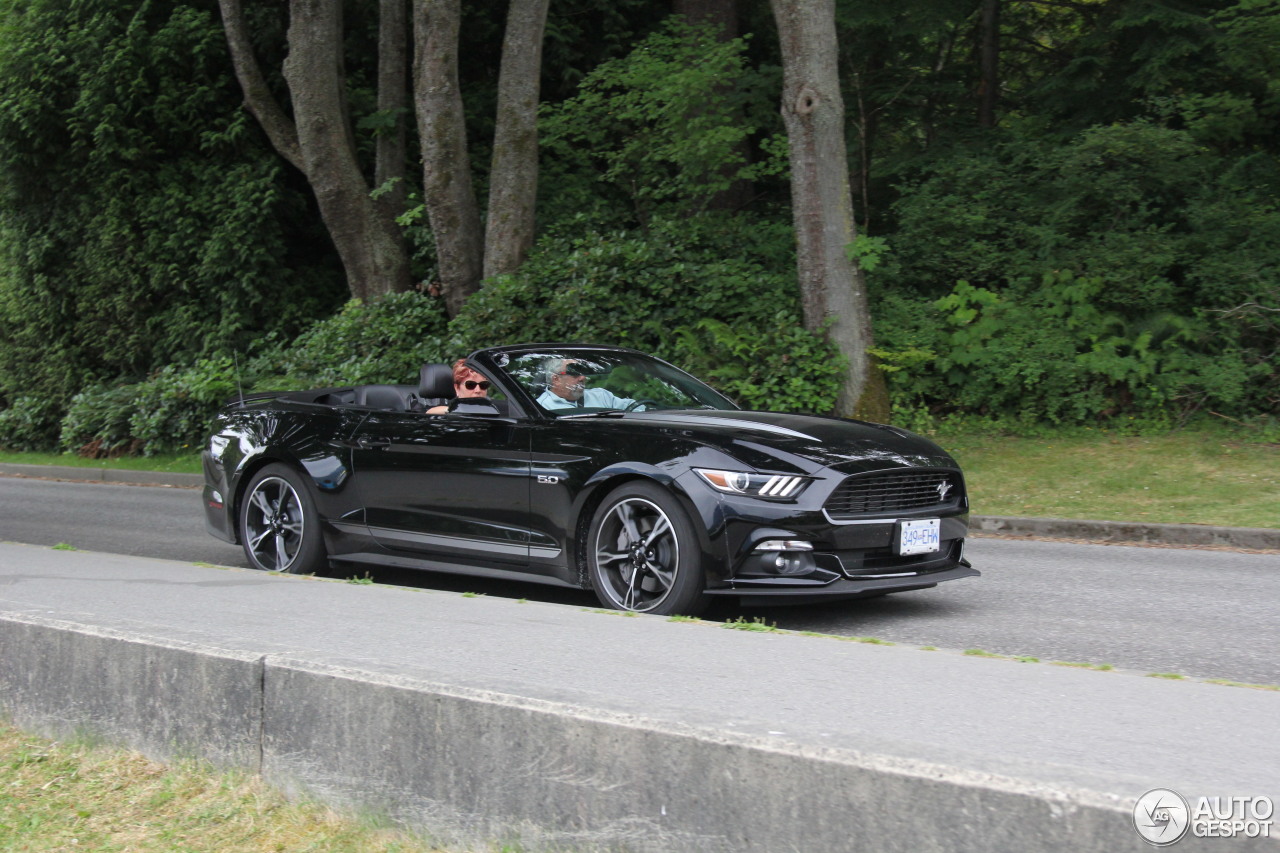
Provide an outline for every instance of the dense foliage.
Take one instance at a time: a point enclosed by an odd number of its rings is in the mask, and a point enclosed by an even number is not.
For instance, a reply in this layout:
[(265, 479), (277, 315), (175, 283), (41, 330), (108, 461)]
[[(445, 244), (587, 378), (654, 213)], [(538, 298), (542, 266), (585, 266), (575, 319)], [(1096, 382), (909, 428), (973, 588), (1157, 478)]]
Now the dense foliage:
[(268, 330), (293, 333), (341, 303), (342, 280), (300, 194), (238, 106), (237, 85), (226, 62), (225, 41), (216, 11), (207, 4), (36, 1), (3, 4), (0, 58), (0, 320), (7, 332), (0, 350), (0, 405), (30, 394), (61, 407), (87, 385), (136, 378), (167, 365), (243, 346)]
[[(519, 272), (488, 282), (451, 323), (428, 288), (370, 304), (346, 304), (341, 270), (300, 177), (274, 154), (241, 106), (214, 0), (0, 0), (0, 447), (109, 453), (170, 451), (197, 442), (211, 410), (238, 390), (373, 381), (412, 382), (421, 361), (448, 361), (482, 345), (542, 339), (590, 340), (645, 348), (697, 373), (749, 407), (830, 411), (840, 375), (827, 342), (800, 327), (778, 113), (779, 57), (767, 3), (738, 0), (743, 39), (723, 40), (664, 19), (670, 4), (638, 0), (552, 4), (544, 63), (539, 242)], [(1200, 413), (1274, 425), (1280, 406), (1280, 0), (1132, 1), (1001, 5), (998, 79), (978, 67), (984, 34), (977, 0), (840, 3), (841, 58), (861, 241), (852, 248), (869, 277), (879, 362), (887, 372), (897, 420), (921, 428), (958, 414), (1009, 426), (1114, 422), (1171, 425)], [(483, 187), (504, 2), (468, 0), (461, 66), (478, 180)], [(373, 93), (377, 2), (350, 0), (347, 64), (362, 152), (385, 126)], [(284, 16), (280, 8), (247, 2), (268, 68), (278, 69)], [(408, 232), (415, 246), (432, 243), (418, 222)], [(433, 259), (423, 251), (418, 263), (428, 283)]]
[(897, 368), (892, 375), (900, 406), (925, 407), (937, 413), (967, 411), (1037, 421), (1077, 423), (1139, 413), (1148, 420), (1174, 422), (1205, 409), (1234, 414), (1275, 411), (1277, 393), (1275, 324), (1266, 324), (1264, 306), (1275, 306), (1280, 288), (1280, 172), (1274, 159), (1250, 166), (1244, 179), (1239, 161), (1212, 155), (1190, 133), (1139, 121), (1089, 129), (1061, 145), (1017, 137), (930, 165), (896, 202), (896, 251), (876, 280), (881, 301), (882, 359)]

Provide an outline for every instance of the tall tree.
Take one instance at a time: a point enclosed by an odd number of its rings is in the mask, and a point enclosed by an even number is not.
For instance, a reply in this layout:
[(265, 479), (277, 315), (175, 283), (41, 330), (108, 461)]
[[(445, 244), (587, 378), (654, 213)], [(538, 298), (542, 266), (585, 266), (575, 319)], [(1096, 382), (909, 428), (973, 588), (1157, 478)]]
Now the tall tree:
[(378, 113), (362, 125), (376, 130), (375, 196), (362, 173), (347, 103), (343, 56), (342, 0), (289, 0), (288, 56), (284, 64), (293, 118), (276, 102), (254, 56), (244, 19), (243, 0), (219, 0), (234, 63), (250, 111), (257, 117), (280, 154), (306, 174), (347, 271), (353, 295), (362, 297), (407, 289), (410, 284), (410, 256), (397, 218), (404, 210), (407, 150), (404, 117), (409, 111), (405, 68), (409, 67), (407, 33), (413, 31), (412, 100), (421, 147), (423, 205), (436, 250), (439, 283), (449, 314), (455, 316), (484, 276), (513, 271), (523, 259), (533, 241), (538, 149), (536, 127), (542, 43), (549, 0), (512, 0), (502, 59), (487, 242), (491, 263), (485, 268), (486, 243), (472, 179), (458, 65), (461, 0), (379, 0)]
[(342, 45), (343, 41), (342, 0), (289, 0), (288, 53), (283, 70), (293, 105), (291, 120), (270, 93), (251, 47), (240, 0), (219, 0), (232, 57), (250, 111), (258, 118), (278, 151), (304, 173), (315, 195), (322, 216), (344, 265), (352, 295), (361, 298), (406, 290), (411, 284), (409, 256), (398, 224), (388, 210), (371, 199), (371, 189), (361, 170), (347, 106)]
[[(720, 43), (729, 43), (739, 37), (738, 0), (673, 0), (673, 11), (693, 24), (708, 26), (710, 34)], [(707, 209), (734, 211), (748, 207), (756, 193), (750, 180), (737, 178), (738, 163), (726, 163), (723, 173), (730, 182), (727, 188), (719, 191), (701, 202)], [(750, 162), (752, 154), (748, 141), (744, 139), (739, 142), (736, 148), (737, 158), (744, 162)], [(733, 98), (733, 83), (727, 80), (717, 93), (718, 98)], [(745, 123), (745, 118), (739, 108), (737, 117), (740, 123)]]
[(996, 124), (996, 110), (999, 99), (1000, 79), (1000, 43), (999, 45), (1001, 0), (982, 0), (980, 15), (980, 36), (979, 55), (980, 75), (978, 117), (978, 125), (984, 128), (994, 128)]
[(380, 0), (377, 87), (378, 112), (375, 173), (374, 183), (379, 188), (381, 201), (395, 217), (403, 213), (407, 196), (407, 136), (406, 117), (410, 114), (409, 93), (409, 0)]
[(537, 122), (542, 56), (542, 45), (549, 0), (511, 0), (502, 54), (484, 255), (484, 278), (514, 272), (524, 260), (533, 242), (538, 171), (538, 145)]
[(483, 269), (483, 241), (479, 210), (471, 177), (467, 145), (466, 126), (458, 74), (458, 42), (461, 20), (461, 0), (414, 0), (414, 98), (422, 150), (424, 204), (436, 246), (440, 283), (449, 316), (456, 316), (469, 296), (478, 289)]
[(838, 76), (834, 0), (771, 0), (780, 39), (784, 76), (781, 109), (788, 136), (793, 218), (796, 235), (797, 267), (804, 321), (808, 330), (825, 332), (849, 364), (837, 402), (837, 414), (887, 420), (887, 399), (882, 376), (867, 351), (873, 342), (864, 277), (847, 252), (855, 237), (844, 129), (844, 109)]

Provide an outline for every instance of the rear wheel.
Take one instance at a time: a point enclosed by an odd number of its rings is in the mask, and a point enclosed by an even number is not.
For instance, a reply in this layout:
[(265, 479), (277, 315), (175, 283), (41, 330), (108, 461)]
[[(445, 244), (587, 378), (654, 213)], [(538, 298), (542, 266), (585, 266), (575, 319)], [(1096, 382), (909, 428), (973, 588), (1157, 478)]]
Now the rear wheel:
[(588, 559), (591, 581), (597, 596), (604, 605), (615, 609), (664, 615), (695, 615), (705, 608), (703, 568), (696, 533), (686, 513), (666, 491), (651, 482), (638, 481), (625, 484), (610, 493), (594, 514), (588, 538)]
[(251, 479), (240, 507), (240, 537), (246, 555), (251, 565), (259, 570), (304, 574), (314, 573), (324, 569), (327, 559), (315, 504), (302, 477), (292, 469), (280, 464), (272, 464), (265, 467)]

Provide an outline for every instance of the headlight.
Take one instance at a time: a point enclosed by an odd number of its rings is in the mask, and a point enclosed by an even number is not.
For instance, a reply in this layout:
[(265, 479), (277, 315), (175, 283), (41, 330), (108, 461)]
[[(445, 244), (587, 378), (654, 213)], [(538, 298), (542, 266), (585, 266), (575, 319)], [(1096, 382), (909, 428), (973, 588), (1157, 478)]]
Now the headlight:
[(784, 499), (796, 497), (807, 485), (809, 481), (804, 477), (751, 473), (747, 472), (704, 469), (694, 469), (703, 480), (720, 492), (761, 498)]

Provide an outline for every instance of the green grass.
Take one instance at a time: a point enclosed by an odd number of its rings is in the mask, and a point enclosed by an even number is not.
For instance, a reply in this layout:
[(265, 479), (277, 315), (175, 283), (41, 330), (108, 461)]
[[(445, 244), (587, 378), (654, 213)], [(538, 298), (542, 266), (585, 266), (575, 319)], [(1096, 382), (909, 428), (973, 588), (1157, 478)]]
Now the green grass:
[(70, 453), (35, 453), (0, 451), (0, 463), (61, 466), (91, 468), (103, 468), (139, 471), (156, 471), (170, 473), (191, 473), (198, 474), (203, 471), (198, 453), (187, 454), (159, 455), (148, 457), (126, 457), (114, 459), (89, 459)]
[[(1019, 437), (971, 431), (939, 436), (935, 439), (956, 457), (965, 471), (974, 514), (1192, 524), (1280, 528), (1280, 444), (1263, 442), (1255, 431), (1200, 428), (1155, 436), (1133, 437), (1100, 430), (1069, 430), (1047, 437)], [(197, 454), (90, 461), (70, 454), (40, 454), (0, 452), (0, 463), (64, 465), (198, 473), (202, 470)]]
[(1043, 517), (1280, 528), (1280, 444), (1249, 442), (1229, 431), (1203, 430), (1148, 437), (1126, 437), (1112, 433), (1083, 431), (1042, 438), (968, 434), (940, 437), (935, 440), (955, 456), (965, 472), (973, 513), (980, 515)]
[(129, 751), (72, 743), (51, 742), (0, 724), (0, 850), (49, 853), (74, 850), (143, 853), (275, 853), (279, 851), (313, 851), (317, 853), (442, 853), (441, 849), (405, 832), (342, 816), (314, 803), (293, 803), (252, 775), (212, 771), (194, 763), (166, 767)]

